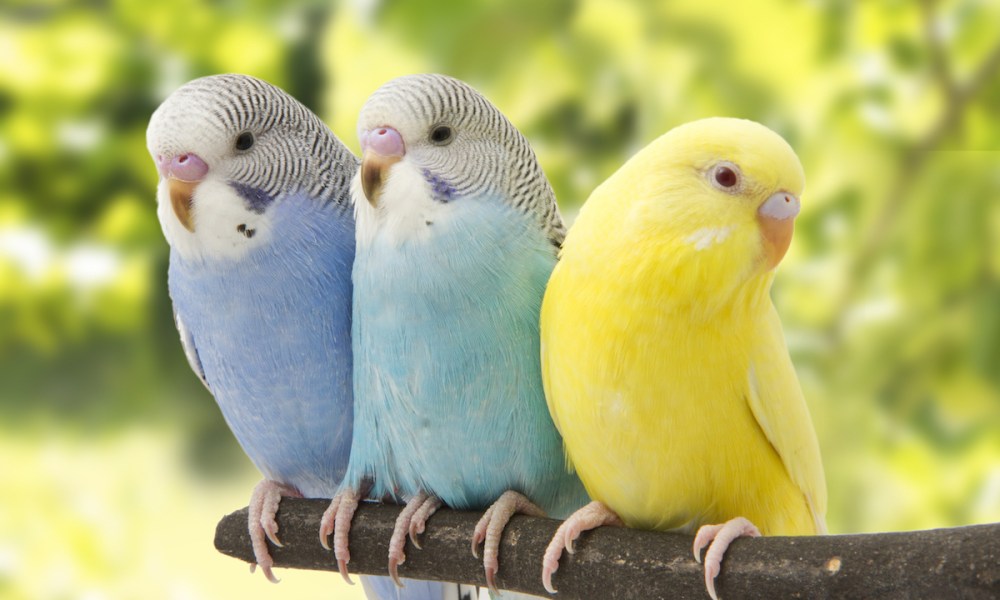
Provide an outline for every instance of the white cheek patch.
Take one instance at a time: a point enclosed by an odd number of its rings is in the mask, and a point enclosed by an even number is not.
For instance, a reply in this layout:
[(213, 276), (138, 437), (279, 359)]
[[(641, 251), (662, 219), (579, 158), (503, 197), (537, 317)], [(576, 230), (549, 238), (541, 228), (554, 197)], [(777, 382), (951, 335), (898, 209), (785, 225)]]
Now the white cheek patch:
[(248, 209), (243, 199), (225, 182), (208, 179), (198, 185), (193, 194), (192, 212), (193, 232), (186, 229), (180, 222), (172, 208), (166, 182), (161, 180), (157, 191), (158, 207), (157, 212), (164, 235), (170, 245), (179, 255), (188, 260), (226, 259), (239, 259), (254, 249), (269, 243), (271, 234), (268, 213), (258, 214)]
[(706, 228), (700, 228), (686, 238), (685, 242), (694, 246), (695, 249), (699, 251), (704, 250), (714, 245), (721, 244), (729, 237), (733, 230), (733, 226), (722, 226), (724, 227)]
[(359, 173), (352, 182), (352, 197), (355, 203), (357, 242), (363, 246), (371, 243), (378, 234), (396, 244), (415, 239), (422, 239), (433, 235), (435, 225), (441, 226), (453, 211), (451, 204), (439, 202), (433, 199), (429, 185), (421, 173), (405, 159), (392, 166), (382, 187), (377, 206), (373, 207), (362, 192)]

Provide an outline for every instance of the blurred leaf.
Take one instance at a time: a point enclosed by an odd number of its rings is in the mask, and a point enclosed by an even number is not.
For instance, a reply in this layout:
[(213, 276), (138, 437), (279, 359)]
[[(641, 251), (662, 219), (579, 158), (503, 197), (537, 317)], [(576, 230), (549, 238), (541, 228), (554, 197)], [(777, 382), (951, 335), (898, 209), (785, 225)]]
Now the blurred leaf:
[[(392, 76), (434, 70), (465, 78), (499, 106), (532, 142), (567, 215), (572, 215), (595, 187), (642, 146), (677, 124), (714, 114), (761, 120), (785, 136), (803, 159), (809, 181), (792, 248), (780, 269), (773, 292), (823, 446), (830, 491), (830, 527), (837, 532), (944, 526), (1000, 519), (1000, 113), (1000, 65), (988, 70), (1000, 39), (1000, 3), (969, 0), (929, 3), (777, 0), (773, 2), (594, 0), (363, 1), (222, 2), (121, 0), (82, 3), (15, 0), (0, 8), (0, 379), (0, 419), (13, 430), (35, 427), (0, 449), (0, 465), (18, 504), (0, 513), (0, 597), (141, 597), (149, 594), (149, 573), (128, 560), (140, 554), (155, 563), (162, 544), (145, 544), (143, 524), (158, 522), (173, 507), (152, 501), (183, 482), (183, 496), (240, 472), (241, 487), (255, 478), (210, 397), (186, 365), (172, 321), (166, 282), (167, 248), (155, 216), (156, 173), (144, 147), (147, 118), (166, 95), (192, 77), (242, 70), (285, 87), (323, 116), (348, 145), (356, 149), (355, 116), (369, 94)], [(216, 597), (246, 573), (217, 575), (225, 587), (185, 583), (185, 574), (164, 566), (157, 573), (172, 597)], [(53, 510), (41, 536), (11, 547), (37, 512), (38, 497)], [(195, 483), (135, 474), (159, 468), (198, 474)], [(94, 499), (110, 486), (123, 514), (107, 517)], [(151, 427), (173, 432), (146, 445), (128, 437), (129, 431)], [(242, 487), (211, 510), (212, 518), (246, 500)], [(10, 548), (43, 566), (8, 569)], [(947, 89), (966, 90), (976, 91), (956, 104)], [(94, 485), (79, 473), (88, 470), (108, 476)], [(938, 44), (946, 69), (936, 70), (933, 44)], [(65, 499), (92, 498), (86, 511)]]

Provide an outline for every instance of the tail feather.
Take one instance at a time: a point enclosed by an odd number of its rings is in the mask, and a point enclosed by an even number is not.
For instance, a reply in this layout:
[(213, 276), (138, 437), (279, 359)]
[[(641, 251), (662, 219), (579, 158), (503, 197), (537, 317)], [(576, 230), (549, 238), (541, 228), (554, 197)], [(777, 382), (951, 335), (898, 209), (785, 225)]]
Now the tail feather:
[(368, 600), (478, 600), (478, 588), (474, 586), (444, 582), (403, 579), (404, 587), (399, 589), (389, 577), (362, 577), (361, 581)]

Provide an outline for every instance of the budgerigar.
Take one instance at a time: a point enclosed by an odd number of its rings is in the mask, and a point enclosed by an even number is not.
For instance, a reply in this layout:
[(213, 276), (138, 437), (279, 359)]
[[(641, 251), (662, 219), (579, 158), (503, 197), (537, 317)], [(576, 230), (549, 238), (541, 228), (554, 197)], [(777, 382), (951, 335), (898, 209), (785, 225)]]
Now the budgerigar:
[[(237, 440), (265, 478), (251, 494), (249, 527), (257, 563), (270, 580), (274, 578), (265, 536), (278, 545), (275, 515), (281, 496), (331, 497), (345, 473), (352, 436), (351, 272), (354, 256), (355, 236), (349, 186), (360, 162), (316, 116), (286, 93), (267, 83), (245, 75), (220, 75), (194, 80), (172, 93), (154, 114), (147, 131), (148, 147), (159, 169), (158, 216), (170, 247), (169, 288), (182, 343), (191, 366), (212, 393)], [(412, 599), (443, 598), (443, 584), (413, 586)], [(376, 589), (370, 597), (395, 598), (396, 594), (379, 593), (378, 578), (365, 583)]]
[(264, 534), (277, 544), (275, 514), (281, 495), (330, 496), (344, 475), (351, 441), (352, 400), (350, 336), (354, 223), (348, 186), (359, 161), (314, 114), (280, 89), (244, 75), (218, 75), (195, 80), (176, 90), (153, 114), (147, 132), (148, 147), (159, 169), (158, 216), (170, 247), (169, 284), (177, 328), (191, 366), (212, 393), (237, 440), (266, 479), (253, 490), (250, 529), (258, 565), (273, 580)]
[(544, 299), (541, 318), (543, 370), (548, 402), (572, 462), (595, 502), (574, 514), (558, 531), (544, 557), (543, 580), (548, 590), (560, 556), (583, 531), (606, 523), (655, 530), (700, 528), (695, 541), (695, 556), (711, 541), (705, 560), (706, 586), (714, 599), (714, 580), (729, 542), (742, 535), (795, 535), (825, 533), (826, 489), (818, 444), (769, 293), (775, 268), (788, 249), (804, 183), (802, 166), (791, 148), (779, 135), (752, 121), (714, 117), (677, 127), (649, 145), (594, 191), (567, 237)]
[(354, 188), (357, 225), (357, 257), (354, 270), (355, 438), (343, 494), (335, 498), (324, 520), (343, 571), (348, 560), (347, 531), (360, 493), (376, 497), (393, 496), (408, 501), (390, 545), (390, 572), (403, 562), (407, 531), (415, 544), (425, 521), (443, 503), (456, 509), (484, 509), (500, 498), (480, 522), (472, 547), (484, 542), (484, 564), (489, 585), (493, 588), (500, 534), (513, 511), (565, 515), (587, 501), (580, 481), (567, 471), (560, 438), (546, 410), (540, 375), (538, 318), (542, 295), (565, 233), (554, 195), (527, 141), (495, 106), (468, 85), (443, 75), (413, 75), (392, 80), (374, 93), (361, 110), (358, 129), (363, 151), (362, 166)]

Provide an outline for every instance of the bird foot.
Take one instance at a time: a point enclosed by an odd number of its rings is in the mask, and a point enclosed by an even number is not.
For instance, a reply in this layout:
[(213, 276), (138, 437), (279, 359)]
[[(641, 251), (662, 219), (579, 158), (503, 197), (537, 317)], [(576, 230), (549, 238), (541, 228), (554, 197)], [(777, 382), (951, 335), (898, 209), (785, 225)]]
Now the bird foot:
[(707, 591), (713, 600), (720, 600), (715, 589), (714, 580), (721, 570), (721, 562), (728, 547), (736, 539), (740, 537), (760, 537), (761, 533), (750, 521), (742, 517), (738, 517), (718, 525), (706, 525), (699, 528), (694, 541), (693, 550), (696, 561), (701, 562), (701, 550), (709, 546), (704, 558), (705, 572), (705, 580)]
[(325, 549), (330, 550), (328, 539), (332, 533), (334, 537), (334, 543), (333, 548), (338, 565), (338, 570), (346, 582), (353, 585), (347, 570), (347, 565), (350, 560), (349, 543), (349, 534), (354, 514), (358, 507), (361, 495), (355, 490), (348, 488), (337, 494), (333, 499), (321, 518), (319, 535), (321, 544)]
[(570, 554), (574, 553), (573, 543), (583, 532), (605, 525), (621, 527), (625, 525), (619, 516), (602, 503), (598, 501), (593, 501), (575, 512), (559, 527), (544, 554), (542, 578), (545, 589), (550, 593), (555, 594), (556, 590), (552, 584), (551, 577), (557, 571), (560, 558), (564, 549)]
[(472, 542), (472, 554), (478, 558), (478, 544), (484, 544), (483, 563), (486, 575), (487, 585), (491, 593), (498, 594), (495, 578), (499, 568), (498, 553), (503, 531), (513, 514), (523, 514), (539, 517), (546, 516), (544, 511), (522, 494), (512, 490), (508, 490), (501, 495), (498, 500), (490, 506), (476, 525)]
[(396, 585), (403, 588), (403, 585), (398, 575), (398, 566), (405, 562), (405, 546), (407, 533), (415, 547), (421, 548), (418, 539), (418, 535), (424, 532), (427, 519), (436, 512), (442, 504), (441, 500), (422, 492), (421, 492), (408, 501), (396, 521), (389, 545), (389, 573)]
[(267, 579), (273, 583), (278, 583), (279, 579), (273, 573), (273, 561), (267, 545), (267, 539), (277, 547), (284, 547), (276, 535), (279, 528), (275, 518), (282, 496), (301, 497), (295, 489), (271, 480), (265, 479), (258, 483), (253, 489), (248, 509), (248, 529), (256, 562), (250, 568), (252, 573), (259, 566)]

